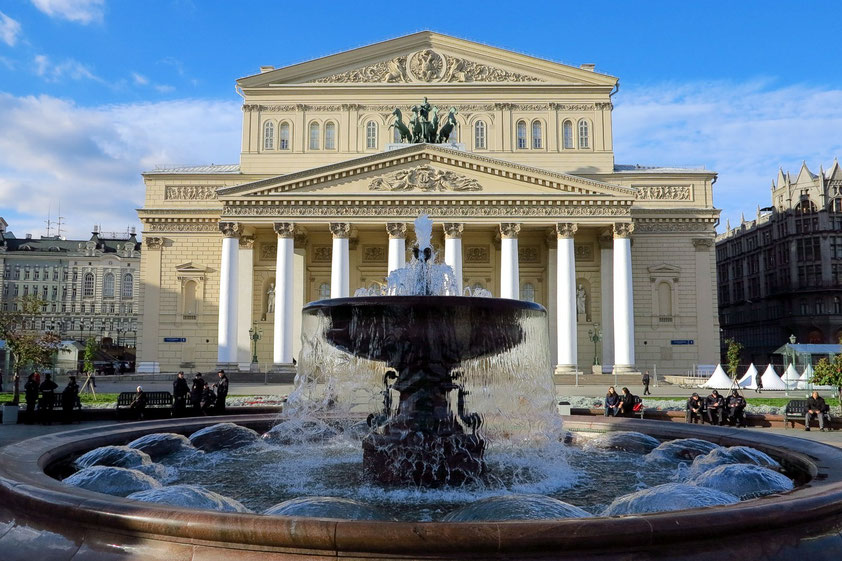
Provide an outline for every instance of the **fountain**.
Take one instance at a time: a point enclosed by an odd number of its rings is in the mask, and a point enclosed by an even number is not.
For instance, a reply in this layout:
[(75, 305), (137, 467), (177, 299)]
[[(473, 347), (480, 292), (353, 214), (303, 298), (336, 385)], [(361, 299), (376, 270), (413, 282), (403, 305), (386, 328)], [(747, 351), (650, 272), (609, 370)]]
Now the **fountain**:
[[(431, 222), (423, 217), (417, 224), (417, 243), (409, 265), (389, 275), (385, 288), (360, 291), (357, 297), (312, 302), (303, 309), (303, 345), (296, 384), (281, 420), (264, 415), (218, 418), (178, 419), (89, 428), (37, 438), (0, 451), (0, 549), (8, 559), (63, 559), (73, 557), (98, 559), (239, 557), (245, 549), (253, 560), (334, 556), (447, 559), (471, 557), (588, 559), (631, 556), (665, 559), (685, 559), (690, 538), (697, 558), (754, 558), (760, 550), (767, 559), (834, 559), (838, 554), (842, 524), (842, 450), (770, 433), (629, 419), (569, 418), (564, 428), (586, 445), (566, 450), (549, 370), (546, 312), (539, 304), (492, 298), (483, 291), (460, 295), (448, 266), (436, 262), (430, 239)], [(394, 505), (420, 499), (423, 504), (398, 512)], [(551, 480), (538, 473), (554, 470), (564, 476)], [(261, 477), (265, 492), (248, 480)], [(444, 496), (444, 503), (423, 502)]]

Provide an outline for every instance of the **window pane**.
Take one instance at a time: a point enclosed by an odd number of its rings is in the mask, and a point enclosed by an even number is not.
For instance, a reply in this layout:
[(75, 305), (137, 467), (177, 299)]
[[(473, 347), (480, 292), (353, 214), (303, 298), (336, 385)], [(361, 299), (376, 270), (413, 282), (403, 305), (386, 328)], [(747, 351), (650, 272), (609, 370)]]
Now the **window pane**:
[(377, 147), (377, 126), (375, 122), (369, 121), (366, 127), (366, 146), (369, 150)]
[(325, 149), (331, 150), (335, 148), (335, 136), (336, 138), (335, 129), (335, 124), (331, 122), (326, 124), (325, 129)]
[(320, 135), (319, 124), (314, 122), (310, 124), (309, 139), (309, 150), (318, 150), (320, 147)]
[(584, 149), (589, 148), (589, 126), (586, 120), (579, 120), (579, 148)]
[(121, 295), (123, 299), (131, 299), (133, 291), (133, 276), (130, 274), (126, 274), (123, 278), (123, 282)]
[(283, 123), (280, 128), (280, 134), (279, 149), (284, 150), (290, 150), (290, 127), (288, 123)]
[(574, 148), (573, 126), (571, 121), (565, 121), (563, 125), (563, 148), (570, 149)]
[(83, 280), (83, 293), (85, 297), (92, 297), (94, 293), (94, 275), (91, 273), (85, 273)]
[(274, 124), (271, 122), (266, 122), (264, 126), (264, 150), (272, 150), (274, 147)]
[(475, 125), (475, 148), (480, 149), (486, 149), (485, 129), (485, 125), (483, 121), (478, 121)]
[(532, 124), (532, 149), (542, 149), (542, 124), (538, 121), (534, 121)]
[(114, 276), (109, 273), (104, 277), (103, 286), (103, 297), (108, 298), (114, 298)]
[(516, 145), (518, 149), (527, 149), (527, 136), (526, 123), (523, 121), (519, 121), (517, 124), (517, 143)]

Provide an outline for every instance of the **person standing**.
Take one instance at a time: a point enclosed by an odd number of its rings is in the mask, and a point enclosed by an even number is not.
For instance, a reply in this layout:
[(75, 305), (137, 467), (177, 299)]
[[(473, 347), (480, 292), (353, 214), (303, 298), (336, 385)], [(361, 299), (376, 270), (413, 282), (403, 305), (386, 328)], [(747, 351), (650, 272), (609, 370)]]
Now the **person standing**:
[(620, 404), (620, 397), (613, 386), (610, 386), (606, 395), (604, 403), (604, 416), (608, 417), (611, 416), (617, 417), (618, 415)]
[(229, 389), (229, 381), (223, 369), (218, 372), (218, 380), (213, 386), (216, 391), (216, 408), (217, 414), (224, 414), (225, 410), (225, 401), (227, 397)]
[(646, 370), (642, 378), (642, 382), (644, 387), (643, 395), (651, 395), (651, 393), (649, 389), (650, 381), (650, 374), (648, 370)]
[(63, 389), (61, 398), (62, 404), (62, 408), (63, 424), (69, 424), (72, 422), (72, 418), (73, 410), (79, 401), (79, 385), (77, 384), (75, 376), (70, 376), (67, 386)]
[(756, 385), (755, 392), (758, 393), (762, 393), (763, 387), (762, 377), (759, 373), (755, 378), (756, 378)]
[(197, 372), (193, 378), (190, 393), (190, 402), (193, 409), (193, 413), (198, 416), (201, 412), (201, 408), (202, 394), (204, 389), (205, 383), (201, 373)]
[(810, 423), (813, 416), (817, 417), (820, 429), (823, 433), (825, 431), (824, 422), (824, 412), (826, 408), (826, 404), (824, 400), (817, 391), (813, 391), (811, 396), (807, 401), (807, 411), (805, 415), (805, 431), (810, 431)]
[(713, 425), (722, 425), (724, 419), (725, 401), (715, 388), (705, 401), (706, 414), (709, 423)]
[(185, 415), (186, 408), (188, 397), (190, 393), (190, 389), (187, 382), (184, 378), (184, 371), (178, 371), (176, 380), (173, 383), (173, 415), (176, 417), (181, 417)]
[(26, 411), (25, 424), (32, 424), (34, 421), (35, 411), (35, 407), (38, 400), (39, 390), (39, 384), (36, 382), (34, 373), (30, 373), (24, 386), (26, 406)]
[(42, 419), (42, 423), (49, 425), (51, 422), (51, 418), (55, 400), (55, 391), (59, 386), (51, 380), (51, 374), (45, 374), (45, 381), (40, 384), (41, 400), (40, 407)]

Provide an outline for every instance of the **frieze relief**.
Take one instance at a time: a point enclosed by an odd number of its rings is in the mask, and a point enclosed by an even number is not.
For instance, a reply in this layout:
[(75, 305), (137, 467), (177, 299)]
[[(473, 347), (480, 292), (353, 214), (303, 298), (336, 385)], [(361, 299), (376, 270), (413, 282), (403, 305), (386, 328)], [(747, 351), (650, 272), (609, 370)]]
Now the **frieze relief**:
[(536, 246), (522, 246), (518, 248), (518, 259), (520, 263), (541, 263), (540, 254), (540, 249)]
[(575, 261), (580, 262), (592, 262), (594, 259), (594, 245), (589, 243), (585, 244), (574, 244), (574, 251)]
[(691, 186), (649, 185), (651, 186), (634, 186), (637, 190), (636, 198), (639, 200), (680, 200), (687, 201), (691, 200), (692, 194)]
[[(509, 111), (590, 111), (614, 108), (610, 103), (587, 103), (569, 104), (552, 102), (548, 103), (509, 103), (500, 102), (496, 103), (452, 104), (447, 107), (455, 107), (461, 114), (469, 114), (473, 112), (486, 112), (502, 110)], [(252, 104), (243, 104), (242, 111), (279, 112), (313, 111), (321, 112), (356, 111), (380, 113), (388, 118), (394, 109), (393, 105), (375, 104), (364, 105), (360, 104), (331, 104), (321, 105), (299, 104), (276, 104), (272, 105)]]
[(376, 263), (385, 262), (387, 259), (387, 248), (384, 246), (363, 246), (363, 262), (368, 263)]
[(212, 200), (217, 198), (216, 189), (223, 187), (223, 185), (166, 185), (164, 195), (165, 200)]
[(275, 261), (277, 257), (277, 242), (265, 242), (259, 244), (259, 260), (264, 261)]
[(464, 261), (467, 263), (489, 263), (489, 251), (488, 246), (466, 246), (464, 249)]
[(373, 191), (386, 191), (399, 192), (419, 190), (426, 192), (459, 191), (481, 191), (482, 187), (477, 180), (453, 172), (436, 169), (428, 165), (422, 165), (411, 169), (401, 170), (372, 180), (368, 188)]
[(448, 83), (481, 82), (533, 82), (544, 81), (539, 78), (448, 55), (443, 55), (432, 49), (425, 49), (406, 56), (402, 56), (363, 67), (313, 80), (314, 83), (404, 83), (423, 82), (427, 83), (442, 82)]
[(713, 224), (706, 221), (683, 221), (679, 222), (663, 221), (654, 221), (652, 222), (636, 221), (635, 231), (638, 233), (645, 232), (692, 232), (713, 231)]
[(538, 205), (532, 206), (492, 206), (485, 204), (481, 206), (476, 205), (444, 206), (403, 205), (363, 206), (335, 205), (329, 206), (271, 205), (259, 206), (238, 206), (226, 207), (223, 216), (296, 216), (321, 217), (399, 217), (416, 216), (422, 213), (432, 216), (472, 217), (509, 217), (513, 216), (534, 217), (578, 216), (603, 217), (630, 216), (629, 207), (611, 207), (597, 206), (593, 207), (577, 206), (562, 207)]
[(312, 261), (315, 263), (331, 263), (332, 259), (332, 246), (315, 246), (313, 249), (313, 254)]
[(219, 232), (218, 222), (208, 222), (204, 223), (196, 222), (153, 222), (145, 225), (144, 230), (150, 232)]

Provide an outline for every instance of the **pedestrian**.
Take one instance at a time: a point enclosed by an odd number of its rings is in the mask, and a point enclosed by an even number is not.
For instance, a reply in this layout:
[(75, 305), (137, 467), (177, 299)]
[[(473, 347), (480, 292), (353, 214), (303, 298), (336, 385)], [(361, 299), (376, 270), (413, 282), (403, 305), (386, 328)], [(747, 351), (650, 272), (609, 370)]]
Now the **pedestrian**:
[(72, 418), (73, 410), (79, 402), (79, 385), (77, 384), (75, 376), (70, 376), (67, 386), (63, 389), (61, 398), (62, 404), (62, 408), (63, 424), (69, 424), (72, 422)]
[(226, 405), (225, 401), (227, 397), (229, 389), (229, 381), (223, 369), (218, 372), (218, 380), (213, 387), (216, 392), (216, 408), (217, 414), (224, 414)]
[(204, 386), (201, 398), (201, 410), (203, 415), (207, 415), (213, 412), (215, 405), (216, 400), (216, 396), (207, 381)]
[(39, 405), (39, 409), (41, 412), (41, 417), (42, 423), (49, 425), (51, 422), (51, 418), (55, 400), (55, 391), (59, 386), (51, 380), (51, 374), (45, 374), (45, 381), (41, 383), (40, 387), (41, 397), (41, 401)]
[(620, 404), (620, 397), (613, 386), (610, 386), (606, 395), (604, 403), (604, 417), (614, 416), (614, 417), (618, 416)]
[(201, 403), (203, 390), (205, 385), (205, 381), (200, 372), (197, 372), (193, 378), (190, 393), (190, 402), (193, 409), (193, 413), (197, 415), (201, 413)]
[(139, 420), (143, 420), (144, 414), (145, 409), (147, 404), (147, 398), (141, 386), (137, 386), (136, 393), (133, 400), (130, 405), (130, 409), (134, 411), (136, 415)]
[(649, 389), (650, 381), (650, 374), (648, 370), (646, 370), (642, 378), (642, 382), (644, 387), (643, 395), (651, 395), (651, 393)]
[(185, 415), (188, 397), (190, 393), (190, 389), (187, 382), (184, 378), (184, 371), (178, 371), (176, 380), (173, 383), (173, 415), (176, 417), (181, 417)]
[(724, 420), (725, 404), (724, 398), (714, 389), (710, 395), (705, 400), (705, 408), (708, 422), (713, 425), (722, 425)]
[(698, 393), (694, 392), (687, 402), (686, 407), (686, 415), (685, 419), (687, 423), (695, 423), (699, 421), (703, 422), (704, 403), (701, 399)]
[(620, 396), (620, 405), (618, 413), (619, 416), (626, 416), (628, 417), (633, 416), (634, 412), (635, 396), (631, 393), (627, 387), (622, 387), (622, 393)]
[(807, 401), (807, 411), (805, 415), (805, 431), (810, 431), (810, 423), (813, 416), (817, 417), (820, 429), (823, 433), (825, 431), (824, 422), (824, 413), (826, 408), (826, 404), (824, 400), (817, 391), (813, 391), (811, 396)]
[(26, 411), (25, 424), (32, 424), (34, 421), (36, 404), (38, 400), (39, 390), (39, 384), (36, 382), (34, 373), (30, 373), (24, 386), (26, 406)]
[(3, 392), (3, 371), (4, 370), (0, 369), (0, 392)]
[(746, 401), (744, 397), (739, 394), (738, 390), (733, 389), (727, 401), (728, 415), (728, 420), (730, 425), (739, 427), (741, 426), (746, 427), (746, 422), (744, 411), (746, 405)]
[(755, 378), (756, 378), (756, 385), (755, 392), (758, 393), (762, 393), (763, 387), (762, 377), (759, 373)]

